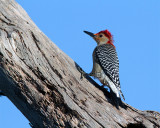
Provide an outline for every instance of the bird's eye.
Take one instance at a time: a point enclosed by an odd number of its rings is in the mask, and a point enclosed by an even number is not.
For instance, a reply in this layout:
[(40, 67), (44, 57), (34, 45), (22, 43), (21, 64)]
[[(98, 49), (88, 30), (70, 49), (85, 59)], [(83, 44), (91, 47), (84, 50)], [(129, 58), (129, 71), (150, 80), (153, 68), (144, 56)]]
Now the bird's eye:
[(99, 35), (99, 37), (103, 37), (103, 35)]

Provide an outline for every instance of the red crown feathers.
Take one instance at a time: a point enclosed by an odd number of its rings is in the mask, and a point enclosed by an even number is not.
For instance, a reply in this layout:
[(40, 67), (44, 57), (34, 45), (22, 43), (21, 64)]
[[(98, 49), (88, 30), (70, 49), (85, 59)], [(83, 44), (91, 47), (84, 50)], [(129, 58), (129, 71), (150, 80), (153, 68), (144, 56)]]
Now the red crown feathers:
[(106, 34), (104, 35), (110, 39), (108, 43), (114, 46), (113, 43), (113, 37), (111, 33), (106, 29), (106, 30), (101, 31), (96, 34), (99, 34), (101, 33)]
[(106, 30), (101, 31), (98, 33), (96, 34), (104, 33), (105, 35), (106, 36), (110, 38), (112, 38), (112, 36), (110, 32), (106, 29)]

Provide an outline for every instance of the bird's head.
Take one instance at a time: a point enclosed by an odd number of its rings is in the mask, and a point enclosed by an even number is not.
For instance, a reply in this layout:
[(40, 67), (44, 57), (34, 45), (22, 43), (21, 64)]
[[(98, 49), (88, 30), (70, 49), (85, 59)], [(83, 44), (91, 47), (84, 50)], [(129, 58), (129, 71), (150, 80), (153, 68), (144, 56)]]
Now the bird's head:
[(84, 32), (92, 37), (97, 43), (97, 45), (108, 44), (106, 43), (113, 45), (114, 47), (113, 42), (113, 41), (111, 33), (107, 30), (102, 30), (104, 31), (101, 31), (95, 34), (91, 32), (85, 31)]

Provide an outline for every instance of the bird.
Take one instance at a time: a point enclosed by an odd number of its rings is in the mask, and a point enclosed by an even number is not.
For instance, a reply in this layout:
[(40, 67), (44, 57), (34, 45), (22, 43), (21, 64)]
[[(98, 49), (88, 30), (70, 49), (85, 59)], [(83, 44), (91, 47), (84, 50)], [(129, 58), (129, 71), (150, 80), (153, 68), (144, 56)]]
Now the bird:
[(115, 96), (116, 98), (116, 104), (119, 105), (119, 99), (121, 99), (120, 96), (121, 95), (124, 100), (125, 100), (124, 96), (121, 90), (119, 76), (119, 60), (117, 54), (115, 45), (113, 43), (113, 37), (111, 33), (106, 29), (107, 30), (103, 30), (95, 34), (91, 32), (87, 31), (83, 31), (90, 36), (96, 41), (97, 45), (94, 50), (92, 55), (93, 61), (93, 66), (92, 70), (88, 75), (99, 79), (99, 81), (104, 85), (102, 86), (107, 86), (110, 88), (110, 92), (113, 96), (115, 100)]

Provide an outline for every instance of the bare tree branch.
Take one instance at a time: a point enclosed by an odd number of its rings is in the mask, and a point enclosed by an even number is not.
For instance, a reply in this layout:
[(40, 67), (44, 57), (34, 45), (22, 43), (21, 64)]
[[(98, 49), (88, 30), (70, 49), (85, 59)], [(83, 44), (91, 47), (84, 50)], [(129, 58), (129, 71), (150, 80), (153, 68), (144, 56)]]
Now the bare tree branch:
[(140, 111), (124, 103), (118, 110), (114, 105), (107, 90), (100, 88), (88, 75), (85, 79), (80, 79), (81, 75), (79, 71), (80, 67), (69, 57), (64, 53), (41, 32), (29, 17), (25, 11), (13, 0), (0, 0), (0, 86), (1, 94), (5, 94), (24, 115), (30, 122), (32, 127), (37, 128), (70, 128), (78, 127), (85, 128), (134, 128), (160, 128), (160, 115), (158, 112), (150, 111)]

